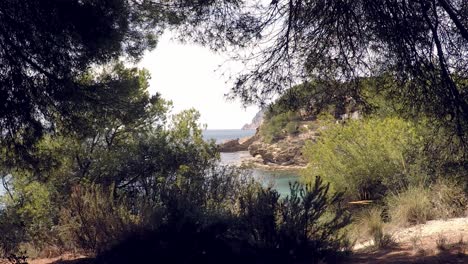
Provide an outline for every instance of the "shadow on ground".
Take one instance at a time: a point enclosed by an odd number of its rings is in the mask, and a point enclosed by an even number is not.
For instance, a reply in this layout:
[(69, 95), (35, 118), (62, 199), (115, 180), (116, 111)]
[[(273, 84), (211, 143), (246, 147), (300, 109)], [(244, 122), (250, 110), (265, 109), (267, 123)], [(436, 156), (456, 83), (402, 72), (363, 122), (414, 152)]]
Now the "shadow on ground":
[[(420, 253), (418, 254), (413, 254), (412, 252), (404, 251), (398, 252), (398, 249), (392, 249), (371, 253), (363, 253), (357, 254), (351, 257), (351, 260), (345, 261), (342, 263), (354, 263), (352, 264), (360, 263), (364, 264), (367, 263), (371, 264), (375, 263), (390, 264), (404, 263), (431, 264), (451, 264), (468, 263), (468, 255), (460, 252), (446, 251), (441, 252), (435, 255), (426, 256)], [(65, 260), (59, 260), (52, 263), (53, 264), (93, 264), (93, 259), (87, 258), (89, 259)]]
[(438, 250), (438, 252), (420, 250), (418, 253), (411, 249), (399, 247), (371, 252), (363, 252), (352, 255), (350, 263), (356, 264), (358, 263), (363, 264), (370, 263), (393, 264), (402, 263), (439, 264), (446, 263), (450, 264), (461, 263), (468, 263), (468, 246), (466, 245), (452, 244), (447, 246), (447, 248), (443, 250)]
[[(428, 250), (419, 249), (417, 253), (409, 244), (394, 247), (392, 248), (373, 251), (364, 251), (356, 253), (350, 256), (350, 258), (345, 259), (340, 263), (361, 264), (371, 263), (392, 264), (402, 263), (433, 264), (449, 264), (468, 263), (468, 243), (456, 243), (446, 245), (443, 250), (438, 249)], [(92, 258), (78, 258), (80, 259), (68, 260), (62, 259), (51, 262), (38, 262), (38, 264), (48, 263), (49, 264), (94, 264), (95, 260)], [(152, 255), (153, 259), (144, 260), (140, 258), (134, 263), (161, 261), (160, 263), (165, 263), (163, 259), (158, 259), (158, 255)], [(113, 264), (111, 259), (107, 264)]]
[(58, 260), (51, 263), (52, 264), (93, 264), (94, 260), (93, 258), (79, 258), (81, 259), (69, 260)]

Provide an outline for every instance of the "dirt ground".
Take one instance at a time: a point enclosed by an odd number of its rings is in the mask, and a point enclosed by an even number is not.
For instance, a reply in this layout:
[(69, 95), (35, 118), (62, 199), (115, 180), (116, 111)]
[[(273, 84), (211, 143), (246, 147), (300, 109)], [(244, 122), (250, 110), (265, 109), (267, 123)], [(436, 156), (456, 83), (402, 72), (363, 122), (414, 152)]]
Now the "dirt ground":
[(28, 264), (85, 264), (92, 263), (92, 259), (82, 255), (65, 254), (59, 257), (53, 258), (48, 258), (32, 260), (28, 261)]
[[(387, 249), (373, 250), (370, 247), (364, 247), (370, 243), (363, 243), (345, 263), (358, 264), (374, 263), (379, 264), (414, 263), (445, 264), (468, 263), (468, 217), (445, 220), (430, 221), (424, 224), (414, 226), (407, 228), (401, 228), (390, 231), (397, 245)], [(92, 263), (92, 259), (79, 255), (66, 254), (59, 257), (33, 260), (28, 260), (28, 264), (87, 264)], [(0, 260), (0, 264), (8, 263)]]
[(384, 263), (382, 264), (395, 263), (468, 263), (468, 218), (454, 218), (456, 219), (430, 221), (425, 224), (418, 225), (408, 228), (403, 228), (395, 230), (391, 233), (397, 244), (393, 247), (387, 249), (373, 250), (362, 248), (355, 252), (348, 263)]

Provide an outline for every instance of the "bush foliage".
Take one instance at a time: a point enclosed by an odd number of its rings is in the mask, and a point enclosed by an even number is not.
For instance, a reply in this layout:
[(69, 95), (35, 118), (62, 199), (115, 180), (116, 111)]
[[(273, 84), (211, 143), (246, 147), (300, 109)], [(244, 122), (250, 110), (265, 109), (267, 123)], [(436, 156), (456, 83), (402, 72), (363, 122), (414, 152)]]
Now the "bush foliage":
[[(136, 233), (118, 245), (98, 256), (97, 263), (117, 263), (142, 262), (152, 259), (165, 263), (269, 263), (316, 262), (335, 259), (339, 256), (338, 252), (346, 247), (346, 239), (340, 230), (348, 224), (349, 217), (339, 205), (340, 195), (329, 195), (329, 186), (317, 178), (316, 182), (305, 186), (297, 184), (291, 186), (291, 195), (281, 200), (278, 192), (271, 189), (264, 189), (250, 179), (239, 185), (239, 181), (231, 181), (227, 186), (225, 182), (219, 180), (226, 171), (218, 171), (193, 187), (186, 186), (182, 189), (176, 185), (169, 185), (170, 191), (163, 194), (164, 203), (160, 209), (159, 227), (147, 230), (143, 233)], [(200, 188), (216, 195), (211, 195), (204, 192), (190, 192), (190, 188)], [(232, 171), (229, 176), (233, 176)]]
[[(147, 89), (149, 76), (146, 71), (126, 68), (120, 63), (97, 74), (91, 73), (82, 77), (82, 82), (91, 85), (95, 82), (104, 83), (102, 104), (91, 104), (73, 110), (73, 124), (58, 124), (56, 133), (44, 136), (24, 155), (8, 156), (6, 147), (0, 149), (4, 154), (0, 160), (0, 168), (7, 192), (2, 198), (3, 205), (0, 209), (0, 247), (5, 255), (22, 252), (23, 247), (28, 249), (27, 255), (39, 253), (49, 247), (57, 247), (59, 251), (79, 251), (100, 256), (98, 261), (104, 263), (130, 263), (142, 257), (168, 263), (179, 263), (233, 259), (244, 259), (256, 263), (268, 259), (282, 258), (287, 262), (312, 258), (316, 260), (334, 256), (346, 246), (342, 230), (349, 218), (340, 206), (341, 195), (334, 195), (320, 179), (307, 186), (293, 185), (289, 197), (281, 199), (276, 191), (264, 188), (245, 172), (219, 164), (219, 155), (215, 142), (203, 140), (199, 113), (192, 109), (173, 115), (169, 111), (171, 104), (158, 96), (149, 96)], [(294, 125), (286, 126), (295, 116), (286, 115), (277, 120), (272, 131), (277, 132), (280, 127), (293, 134), (298, 127)], [(113, 95), (111, 87), (116, 85), (124, 87)], [(131, 261), (125, 262), (126, 256), (131, 256)]]
[(316, 143), (308, 142), (305, 147), (304, 152), (309, 161), (308, 168), (302, 173), (307, 182), (314, 179), (315, 175), (322, 175), (326, 181), (331, 182), (334, 190), (346, 193), (347, 199), (380, 199), (389, 191), (396, 191), (403, 188), (416, 179), (412, 174), (410, 161), (412, 157), (414, 148), (419, 145), (419, 139), (414, 125), (400, 118), (393, 117), (384, 119), (351, 120), (343, 124), (332, 124), (322, 131), (321, 135)]
[(260, 134), (266, 142), (270, 143), (278, 140), (284, 138), (289, 135), (293, 135), (299, 132), (299, 121), (301, 120), (297, 113), (289, 111), (290, 112), (283, 113), (273, 116), (270, 118), (265, 120), (263, 124), (260, 128)]

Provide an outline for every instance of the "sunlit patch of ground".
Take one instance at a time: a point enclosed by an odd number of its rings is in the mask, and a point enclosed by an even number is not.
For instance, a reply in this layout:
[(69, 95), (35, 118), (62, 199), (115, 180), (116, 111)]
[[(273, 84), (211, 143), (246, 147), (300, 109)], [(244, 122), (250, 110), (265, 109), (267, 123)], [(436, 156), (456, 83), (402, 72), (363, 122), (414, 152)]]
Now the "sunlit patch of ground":
[(455, 219), (430, 221), (425, 224), (418, 225), (408, 228), (403, 228), (398, 230), (394, 230), (393, 236), (397, 245), (388, 249), (373, 250), (370, 248), (359, 249), (352, 257), (349, 263), (442, 263), (468, 263), (468, 218), (457, 218)]

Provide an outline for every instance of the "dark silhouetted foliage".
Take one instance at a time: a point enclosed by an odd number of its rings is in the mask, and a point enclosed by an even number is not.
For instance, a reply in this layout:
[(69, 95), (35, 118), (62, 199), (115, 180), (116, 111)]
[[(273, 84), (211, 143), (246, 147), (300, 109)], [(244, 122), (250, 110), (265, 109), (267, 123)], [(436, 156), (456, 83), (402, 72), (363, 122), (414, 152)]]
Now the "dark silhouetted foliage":
[(231, 95), (241, 97), (245, 103), (264, 102), (273, 98), (274, 94), (281, 93), (294, 84), (310, 79), (330, 82), (327, 88), (334, 90), (336, 81), (349, 81), (355, 84), (347, 89), (351, 91), (359, 84), (361, 78), (388, 74), (397, 85), (391, 94), (405, 105), (408, 111), (418, 115), (423, 113), (450, 128), (452, 132), (466, 139), (468, 113), (467, 80), (468, 66), (466, 55), (468, 48), (468, 3), (463, 0), (421, 0), (417, 1), (357, 0), (340, 1), (317, 0), (313, 1), (291, 0), (278, 0), (254, 6), (248, 9), (254, 17), (251, 24), (245, 24), (244, 31), (251, 35), (242, 45), (253, 49), (245, 55), (249, 71), (237, 77)]
[(103, 64), (124, 55), (138, 59), (146, 49), (154, 47), (157, 28), (147, 28), (149, 22), (142, 19), (137, 6), (133, 5), (132, 1), (120, 0), (98, 1), (89, 0), (81, 1), (61, 1), (57, 0), (35, 1), (1, 1), (0, 6), (0, 58), (2, 62), (0, 68), (0, 126), (2, 139), (28, 147), (45, 132), (53, 130), (55, 124), (60, 117), (68, 117), (71, 111), (70, 106), (86, 104), (93, 97), (89, 93), (101, 85), (87, 85), (79, 81), (81, 75), (94, 65)]
[[(290, 195), (282, 200), (276, 191), (269, 189), (261, 189), (252, 182), (250, 184), (238, 186), (243, 188), (226, 190), (228, 197), (236, 198), (227, 200), (205, 195), (203, 191), (192, 193), (187, 197), (186, 193), (175, 185), (170, 185), (171, 192), (166, 193), (164, 206), (168, 217), (155, 229), (135, 233), (118, 245), (98, 256), (96, 263), (127, 263), (132, 262), (141, 263), (155, 261), (163, 263), (314, 263), (337, 260), (345, 252), (339, 253), (346, 245), (341, 229), (348, 224), (349, 218), (340, 207), (340, 195), (329, 195), (327, 186), (318, 177), (314, 184), (304, 186), (297, 184), (292, 185)], [(212, 186), (209, 190), (213, 193), (224, 185), (213, 184), (211, 175), (199, 183), (203, 186)], [(212, 203), (225, 204), (224, 208), (214, 209), (206, 206)], [(194, 188), (186, 185), (187, 189)]]

